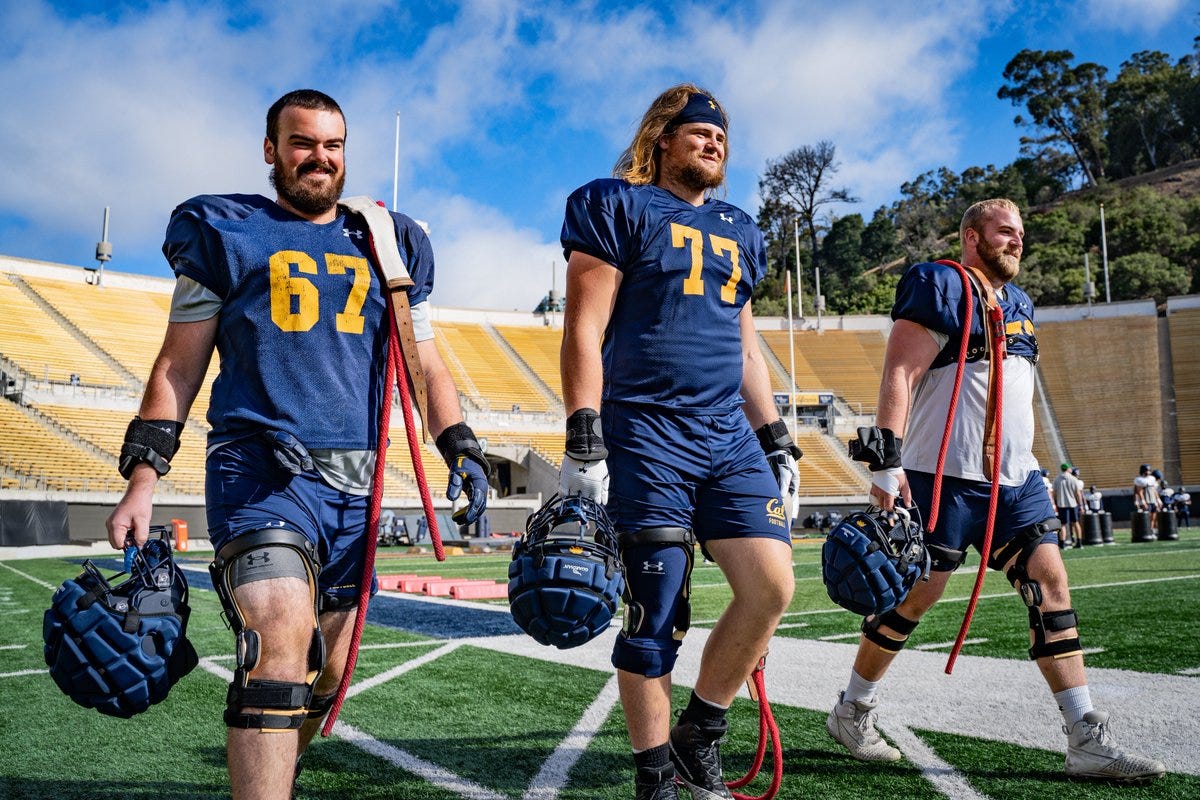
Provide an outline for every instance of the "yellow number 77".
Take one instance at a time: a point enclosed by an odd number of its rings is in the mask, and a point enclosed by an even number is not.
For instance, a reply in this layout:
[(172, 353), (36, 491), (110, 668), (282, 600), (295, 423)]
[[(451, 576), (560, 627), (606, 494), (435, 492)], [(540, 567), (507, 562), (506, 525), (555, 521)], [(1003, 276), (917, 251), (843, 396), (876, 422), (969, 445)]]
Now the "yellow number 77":
[[(691, 269), (688, 277), (684, 279), (683, 292), (688, 295), (704, 295), (704, 284), (702, 275), (704, 262), (703, 231), (676, 223), (671, 223), (672, 246), (677, 248), (690, 247)], [(732, 265), (731, 277), (721, 288), (721, 301), (731, 304), (736, 303), (737, 289), (741, 276), (738, 245), (736, 241), (710, 233), (709, 239), (713, 252), (718, 255), (728, 254)]]

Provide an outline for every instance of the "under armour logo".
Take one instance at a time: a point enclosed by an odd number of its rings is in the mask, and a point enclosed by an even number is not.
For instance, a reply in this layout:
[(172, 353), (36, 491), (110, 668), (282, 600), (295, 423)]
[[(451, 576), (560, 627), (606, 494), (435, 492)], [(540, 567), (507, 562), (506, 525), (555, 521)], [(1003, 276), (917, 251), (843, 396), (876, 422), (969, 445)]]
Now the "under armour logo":
[(269, 552), (264, 552), (260, 554), (250, 554), (244, 557), (247, 567), (252, 567), (269, 564), (270, 563), (270, 556)]
[(642, 567), (643, 574), (656, 574), (661, 575), (665, 574), (664, 562), (660, 561), (644, 561)]
[(727, 215), (724, 213), (718, 213), (721, 220), (729, 224), (733, 224), (734, 220), (731, 215)]
[(353, 237), (357, 239), (361, 240), (363, 236), (363, 232), (359, 230), (354, 230), (347, 228), (343, 228), (343, 235), (348, 238)]

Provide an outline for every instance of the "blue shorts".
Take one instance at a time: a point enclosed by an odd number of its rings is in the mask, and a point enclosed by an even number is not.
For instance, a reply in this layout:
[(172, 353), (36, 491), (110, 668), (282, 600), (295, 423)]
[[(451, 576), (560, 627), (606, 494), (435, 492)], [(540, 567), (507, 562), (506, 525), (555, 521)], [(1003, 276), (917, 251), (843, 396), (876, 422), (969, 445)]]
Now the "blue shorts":
[[(369, 498), (348, 494), (329, 486), (314, 469), (294, 476), (277, 466), (271, 449), (258, 438), (252, 437), (223, 445), (208, 455), (206, 467), (206, 508), (210, 539), (215, 550), (237, 536), (262, 529), (281, 528), (301, 534), (316, 546), (320, 564), (319, 587), (322, 594), (343, 598), (358, 598), (365, 557), (365, 536)], [(373, 579), (372, 592), (377, 590)]]
[(1059, 506), (1058, 511), (1058, 519), (1062, 522), (1064, 526), (1079, 520), (1078, 511), (1076, 507), (1066, 506)]
[[(973, 481), (945, 476), (942, 485), (936, 531), (925, 535), (926, 543), (965, 552), (969, 545), (979, 551), (983, 542), (990, 502), (991, 485), (987, 482)], [(993, 552), (1030, 526), (1056, 517), (1039, 470), (1030, 471), (1026, 482), (1019, 487), (1001, 486), (991, 548)], [(928, 521), (932, 500), (933, 475), (925, 472), (906, 471), (913, 499), (920, 511), (923, 521)], [(933, 571), (951, 571), (957, 567), (934, 561)], [(1050, 531), (1041, 541), (1058, 545), (1057, 531)]]
[(603, 406), (602, 423), (609, 454), (607, 461), (610, 477), (608, 512), (617, 530), (631, 533), (648, 527), (678, 527), (691, 529), (701, 543), (717, 539), (765, 537), (791, 542), (777, 482), (741, 408), (714, 414), (680, 414), (610, 403)]

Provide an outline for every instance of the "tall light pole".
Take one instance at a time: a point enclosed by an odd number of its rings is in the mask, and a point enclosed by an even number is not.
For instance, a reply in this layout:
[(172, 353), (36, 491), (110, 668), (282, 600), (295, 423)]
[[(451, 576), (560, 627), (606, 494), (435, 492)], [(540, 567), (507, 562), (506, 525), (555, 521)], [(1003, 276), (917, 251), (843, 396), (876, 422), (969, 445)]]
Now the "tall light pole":
[(393, 192), (392, 212), (397, 211), (398, 199), (398, 183), (399, 161), (400, 123), (400, 112), (396, 111), (395, 130), (394, 161)]
[(796, 264), (795, 268), (797, 287), (797, 316), (803, 319), (804, 316), (802, 298), (802, 289), (800, 265), (799, 223), (799, 217), (794, 217), (794, 239), (796, 258)]
[(787, 308), (788, 314), (789, 352), (790, 366), (788, 392), (793, 440), (797, 437), (797, 417), (795, 397), (795, 372), (794, 331), (792, 321), (792, 298), (790, 284), (790, 273), (785, 272), (785, 288), (788, 298)]
[(97, 243), (96, 247), (95, 258), (99, 263), (99, 267), (96, 273), (95, 286), (101, 286), (104, 264), (112, 259), (112, 245), (108, 240), (109, 214), (110, 208), (106, 206), (104, 210), (101, 241)]
[(822, 332), (822, 314), (824, 307), (824, 298), (821, 293), (820, 284), (820, 274), (819, 265), (814, 263), (815, 279), (815, 306), (817, 314), (817, 331)]
[(1109, 279), (1109, 271), (1108, 262), (1104, 208), (1102, 202), (1100, 205), (1100, 219), (1102, 243), (1101, 241), (1104, 277), (1106, 293), (1106, 303), (1110, 303), (1111, 299)]

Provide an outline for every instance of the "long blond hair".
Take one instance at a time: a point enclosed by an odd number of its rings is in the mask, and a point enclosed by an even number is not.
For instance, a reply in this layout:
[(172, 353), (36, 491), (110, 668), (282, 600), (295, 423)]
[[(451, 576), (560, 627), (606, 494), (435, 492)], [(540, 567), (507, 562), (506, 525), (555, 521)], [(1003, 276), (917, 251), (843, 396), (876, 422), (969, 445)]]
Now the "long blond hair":
[[(667, 89), (655, 99), (645, 113), (633, 141), (617, 160), (612, 175), (635, 185), (654, 184), (659, 176), (660, 151), (657, 145), (660, 138), (674, 132), (668, 125), (686, 106), (691, 95), (699, 93), (712, 98), (728, 130), (728, 116), (723, 107), (707, 90), (691, 83), (682, 83)], [(722, 174), (728, 161), (728, 140), (725, 142), (725, 160), (722, 165)]]

